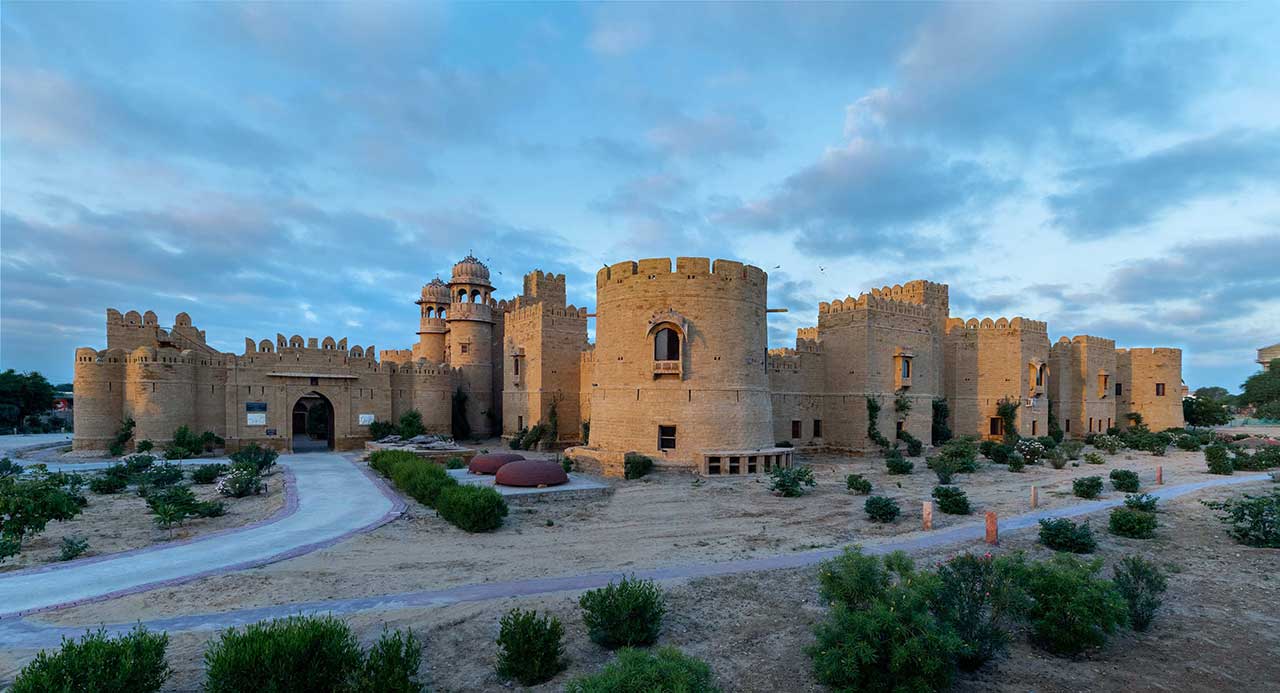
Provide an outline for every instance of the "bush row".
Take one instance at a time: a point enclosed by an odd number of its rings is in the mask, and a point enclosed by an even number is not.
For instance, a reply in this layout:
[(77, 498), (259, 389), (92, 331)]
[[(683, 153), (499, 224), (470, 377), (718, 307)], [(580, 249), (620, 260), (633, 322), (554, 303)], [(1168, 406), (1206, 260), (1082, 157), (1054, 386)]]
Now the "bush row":
[(509, 511), (506, 502), (498, 492), (491, 488), (459, 483), (449, 475), (444, 467), (422, 459), (410, 452), (395, 450), (382, 450), (370, 454), (369, 466), (383, 476), (389, 479), (403, 492), (428, 507), (434, 508), (443, 519), (467, 532), (491, 532), (501, 526)]

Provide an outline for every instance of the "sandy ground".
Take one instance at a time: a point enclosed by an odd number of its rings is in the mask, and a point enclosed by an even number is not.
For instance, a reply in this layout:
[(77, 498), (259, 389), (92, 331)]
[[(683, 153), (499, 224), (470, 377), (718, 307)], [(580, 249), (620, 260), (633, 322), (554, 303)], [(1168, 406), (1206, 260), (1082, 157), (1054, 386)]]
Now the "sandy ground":
[[(276, 473), (265, 478), (267, 489), (264, 494), (239, 499), (222, 497), (217, 494), (214, 484), (189, 486), (200, 500), (223, 500), (227, 510), (224, 516), (213, 518), (193, 518), (169, 532), (158, 528), (144, 500), (136, 495), (132, 486), (119, 494), (94, 494), (85, 487), (84, 492), (89, 502), (80, 515), (70, 521), (49, 523), (45, 531), (25, 541), (22, 552), (0, 564), (0, 573), (57, 562), (63, 537), (70, 536), (89, 540), (89, 549), (81, 557), (88, 557), (125, 551), (176, 540), (193, 538), (220, 530), (241, 526), (270, 517), (281, 508), (284, 502), (284, 474)], [(86, 479), (94, 473), (85, 473)]]
[[(1163, 564), (1172, 575), (1164, 606), (1148, 633), (1121, 633), (1103, 648), (1076, 659), (1055, 658), (1029, 646), (1023, 634), (1016, 634), (1008, 654), (977, 673), (959, 678), (959, 691), (1169, 691), (1268, 690), (1280, 677), (1280, 588), (1280, 551), (1248, 548), (1234, 543), (1199, 499), (1227, 497), (1247, 489), (1237, 488), (1177, 499), (1163, 508), (1157, 538), (1146, 541), (1115, 538), (1101, 531), (1099, 553), (1111, 567), (1124, 555), (1139, 554)], [(667, 586), (668, 614), (659, 644), (674, 645), (709, 662), (726, 691), (819, 691), (803, 649), (812, 642), (812, 628), (826, 610), (818, 598), (814, 568), (676, 582)], [(375, 640), (383, 627), (412, 628), (425, 642), (423, 667), (432, 691), (502, 690), (510, 688), (494, 674), (494, 640), (500, 615), (515, 606), (553, 613), (565, 624), (569, 670), (535, 690), (558, 691), (569, 678), (600, 670), (612, 656), (588, 641), (574, 593), (534, 598), (362, 614), (347, 619), (365, 643)], [(202, 675), (201, 656), (210, 633), (173, 633), (169, 659), (176, 672), (166, 690), (197, 691)], [(1036, 558), (1050, 555), (1035, 544), (1032, 532), (1007, 538), (997, 551), (1027, 550)], [(0, 680), (8, 680), (32, 653), (0, 652)], [(951, 550), (916, 556), (921, 566), (950, 556)], [(1093, 517), (1093, 525), (1102, 528), (1106, 513)], [(195, 597), (188, 609), (206, 607)]]
[[(501, 531), (468, 535), (438, 518), (435, 512), (412, 501), (403, 518), (325, 550), (276, 564), (54, 613), (59, 623), (113, 622), (186, 614), (195, 601), (207, 611), (432, 589), (479, 582), (645, 568), (763, 556), (837, 546), (920, 530), (922, 504), (938, 481), (919, 458), (913, 475), (888, 476), (882, 461), (821, 456), (804, 459), (813, 465), (819, 485), (802, 498), (773, 497), (763, 477), (703, 479), (677, 474), (656, 474), (637, 481), (617, 482), (614, 495), (598, 500), (515, 507)], [(1113, 467), (1138, 470), (1144, 485), (1153, 484), (1156, 464), (1163, 465), (1166, 485), (1208, 478), (1201, 453), (1172, 452), (1159, 460), (1143, 452), (1110, 456), (1105, 464), (1055, 469), (1034, 465), (1014, 474), (1001, 465), (987, 465), (977, 473), (957, 476), (958, 484), (968, 492), (976, 514), (969, 516), (950, 516), (935, 512), (935, 528), (981, 521), (981, 513), (990, 509), (1002, 515), (1028, 511), (1030, 485), (1039, 485), (1041, 508), (1073, 503), (1071, 479), (1084, 475), (1106, 476)], [(898, 499), (904, 514), (892, 525), (869, 522), (863, 509), (865, 497), (847, 493), (843, 479), (851, 472), (862, 473), (873, 481), (873, 492)], [(1120, 496), (1107, 483), (1103, 497)]]
[[(480, 536), (461, 533), (413, 501), (403, 518), (325, 550), (272, 565), (33, 617), (31, 621), (86, 625), (264, 605), (432, 589), (479, 582), (758, 557), (905, 535), (920, 530), (920, 505), (937, 481), (919, 458), (911, 476), (889, 476), (880, 460), (808, 456), (819, 482), (811, 494), (795, 499), (774, 498), (761, 478), (703, 480), (668, 473), (616, 484), (616, 493), (601, 500), (517, 508), (500, 531)], [(1119, 636), (1103, 650), (1075, 661), (1050, 657), (1016, 640), (1009, 657), (960, 682), (960, 690), (1057, 691), (1104, 690), (1263, 690), (1280, 675), (1280, 551), (1245, 548), (1234, 543), (1197, 498), (1229, 496), (1249, 486), (1170, 502), (1154, 541), (1118, 539), (1101, 532), (1101, 553), (1111, 563), (1132, 552), (1168, 563), (1173, 572), (1167, 607), (1150, 633)], [(824, 609), (817, 597), (813, 568), (670, 583), (669, 614), (662, 640), (709, 661), (726, 690), (818, 690), (803, 652)], [(424, 661), (432, 690), (497, 690), (505, 686), (493, 672), (493, 644), (500, 615), (512, 606), (550, 610), (564, 621), (571, 669), (543, 689), (558, 690), (568, 677), (599, 670), (611, 656), (587, 640), (573, 594), (354, 615), (348, 619), (365, 642), (375, 640), (383, 625), (411, 627), (425, 639)], [(1029, 486), (1039, 485), (1042, 508), (1072, 503), (1071, 479), (1121, 468), (1138, 470), (1144, 487), (1153, 485), (1155, 465), (1163, 465), (1166, 485), (1207, 479), (1202, 454), (1171, 450), (1167, 458), (1127, 452), (1107, 457), (1106, 464), (1055, 469), (1036, 465), (1017, 475), (996, 464), (956, 478), (975, 506), (975, 515), (961, 518), (935, 513), (936, 526), (980, 522), (983, 510), (1009, 514), (1027, 511)], [(203, 648), (210, 633), (174, 633), (169, 647), (176, 674), (169, 690), (198, 689)], [(899, 499), (905, 515), (891, 526), (869, 523), (861, 507), (865, 498), (845, 492), (843, 478), (852, 471), (868, 476), (876, 493)], [(9, 679), (35, 652), (0, 651), (0, 682)], [(1041, 556), (1032, 533), (1007, 539), (1001, 550), (1026, 548)], [(1107, 482), (1103, 497), (1121, 496)], [(946, 558), (938, 552), (921, 561)]]

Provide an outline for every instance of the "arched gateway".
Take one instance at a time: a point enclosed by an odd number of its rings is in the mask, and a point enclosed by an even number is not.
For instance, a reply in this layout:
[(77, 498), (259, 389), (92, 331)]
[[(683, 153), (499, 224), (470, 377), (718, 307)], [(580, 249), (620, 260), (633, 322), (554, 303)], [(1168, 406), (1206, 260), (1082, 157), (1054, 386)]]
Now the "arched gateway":
[(327, 397), (313, 390), (301, 396), (293, 406), (291, 416), (291, 445), (293, 453), (330, 450), (335, 448), (335, 418), (334, 407)]

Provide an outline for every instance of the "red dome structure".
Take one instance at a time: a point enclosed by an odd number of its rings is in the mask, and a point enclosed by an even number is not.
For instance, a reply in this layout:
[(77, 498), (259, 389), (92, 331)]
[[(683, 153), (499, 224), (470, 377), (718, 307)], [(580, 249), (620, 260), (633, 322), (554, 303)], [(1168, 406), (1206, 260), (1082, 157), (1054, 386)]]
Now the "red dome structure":
[(495, 484), (504, 486), (523, 487), (534, 487), (553, 486), (563, 484), (570, 480), (560, 464), (554, 462), (530, 460), (519, 460), (503, 465), (497, 472), (495, 476)]
[(468, 466), (468, 472), (475, 474), (483, 474), (492, 475), (497, 473), (499, 469), (512, 462), (525, 460), (522, 455), (511, 453), (487, 453), (475, 456)]

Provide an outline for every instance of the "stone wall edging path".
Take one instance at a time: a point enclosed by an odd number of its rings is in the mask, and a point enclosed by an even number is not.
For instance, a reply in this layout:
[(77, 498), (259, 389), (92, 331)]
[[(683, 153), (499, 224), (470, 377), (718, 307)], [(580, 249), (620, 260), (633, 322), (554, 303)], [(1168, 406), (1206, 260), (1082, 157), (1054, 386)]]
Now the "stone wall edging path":
[[(426, 607), (599, 588), (625, 574), (660, 581), (664, 581), (797, 568), (812, 565), (836, 557), (844, 547), (730, 561), (681, 565), (637, 571), (612, 571), (457, 586), (451, 588), (366, 597), (316, 601), (154, 619), (140, 622), (150, 629), (166, 631), (207, 631), (241, 626), (261, 620), (300, 614), (348, 614), (365, 611)], [(982, 542), (985, 530), (983, 522), (973, 522), (901, 538), (872, 541), (862, 545), (866, 553), (883, 554), (898, 550), (912, 552), (969, 542)], [(0, 619), (0, 647), (54, 647), (63, 636), (74, 637), (83, 633), (85, 626), (70, 627), (36, 623), (25, 619)], [(1004, 535), (1034, 528), (1041, 519), (1074, 517), (1120, 506), (1124, 501), (1122, 496), (1113, 499), (1086, 501), (1067, 506), (1024, 513), (1000, 520), (1000, 530)], [(1148, 490), (1163, 501), (1210, 488), (1271, 480), (1269, 474), (1243, 474)], [(104, 625), (111, 633), (127, 633), (137, 622)]]
[(284, 509), (268, 520), (200, 537), (53, 566), (0, 574), (0, 624), (32, 613), (109, 599), (206, 577), (268, 564), (325, 548), (354, 535), (378, 527), (403, 513), (405, 502), (362, 465), (331, 452), (281, 456), (285, 477), (294, 486)]

